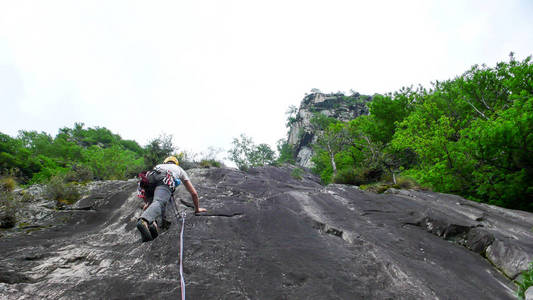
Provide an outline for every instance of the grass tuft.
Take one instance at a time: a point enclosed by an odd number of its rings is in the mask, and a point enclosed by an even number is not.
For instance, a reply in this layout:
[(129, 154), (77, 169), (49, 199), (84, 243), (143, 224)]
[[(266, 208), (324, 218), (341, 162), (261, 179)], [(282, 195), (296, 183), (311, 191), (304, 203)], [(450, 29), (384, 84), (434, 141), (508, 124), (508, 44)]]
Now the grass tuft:
[(213, 167), (220, 168), (222, 165), (222, 163), (213, 159), (204, 159), (200, 161), (199, 165), (203, 168), (208, 168)]
[(80, 192), (78, 188), (75, 184), (71, 183), (65, 183), (65, 178), (62, 176), (53, 176), (49, 181), (45, 188), (46, 195), (50, 198), (57, 201), (58, 206), (62, 206), (64, 204), (72, 204), (79, 200), (80, 196)]
[(0, 178), (0, 189), (8, 192), (12, 192), (15, 188), (16, 186), (16, 182), (14, 178), (10, 176), (6, 177)]
[(521, 274), (521, 279), (517, 280), (516, 282), (518, 286), (517, 295), (519, 299), (524, 299), (525, 297), (525, 293), (529, 287), (533, 286), (533, 262), (531, 262), (528, 269)]
[(291, 177), (298, 180), (302, 180), (303, 179), (303, 175), (304, 171), (300, 168), (294, 168), (291, 173)]

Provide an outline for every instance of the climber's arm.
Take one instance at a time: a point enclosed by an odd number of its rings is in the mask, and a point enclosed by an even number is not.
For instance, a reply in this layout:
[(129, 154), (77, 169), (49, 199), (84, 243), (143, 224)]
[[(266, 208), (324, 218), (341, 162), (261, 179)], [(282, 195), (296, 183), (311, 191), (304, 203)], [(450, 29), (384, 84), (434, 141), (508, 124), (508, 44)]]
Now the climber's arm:
[(192, 184), (189, 180), (184, 180), (183, 183), (187, 190), (191, 195), (195, 208), (195, 212), (197, 213), (201, 212), (205, 212), (208, 211), (204, 208), (199, 207), (199, 200), (197, 192)]

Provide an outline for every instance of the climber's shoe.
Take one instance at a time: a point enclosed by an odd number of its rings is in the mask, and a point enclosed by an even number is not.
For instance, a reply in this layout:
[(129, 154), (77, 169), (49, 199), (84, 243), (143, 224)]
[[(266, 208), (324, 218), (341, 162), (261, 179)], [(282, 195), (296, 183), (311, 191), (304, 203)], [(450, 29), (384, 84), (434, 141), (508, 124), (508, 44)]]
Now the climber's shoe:
[(145, 242), (153, 240), (152, 234), (151, 233), (149, 229), (148, 223), (147, 221), (143, 219), (139, 219), (136, 226), (139, 231), (141, 234), (142, 242)]
[(151, 234), (152, 239), (155, 239), (158, 235), (158, 227), (156, 222), (154, 220), (148, 227), (149, 230)]

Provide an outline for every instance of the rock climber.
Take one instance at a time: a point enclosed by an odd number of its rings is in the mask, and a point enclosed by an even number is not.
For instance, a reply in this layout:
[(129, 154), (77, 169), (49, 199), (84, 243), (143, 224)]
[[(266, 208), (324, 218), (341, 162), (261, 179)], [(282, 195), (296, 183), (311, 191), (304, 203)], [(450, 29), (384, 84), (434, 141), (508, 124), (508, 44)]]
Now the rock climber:
[(179, 165), (178, 159), (174, 156), (170, 156), (165, 159), (163, 163), (154, 167), (153, 172), (157, 179), (152, 202), (142, 213), (137, 223), (137, 228), (141, 234), (142, 242), (150, 241), (157, 237), (158, 233), (157, 219), (165, 214), (166, 206), (170, 201), (175, 188), (181, 181), (191, 196), (193, 201), (196, 213), (206, 212), (207, 210), (199, 206), (199, 200), (198, 195), (187, 174)]

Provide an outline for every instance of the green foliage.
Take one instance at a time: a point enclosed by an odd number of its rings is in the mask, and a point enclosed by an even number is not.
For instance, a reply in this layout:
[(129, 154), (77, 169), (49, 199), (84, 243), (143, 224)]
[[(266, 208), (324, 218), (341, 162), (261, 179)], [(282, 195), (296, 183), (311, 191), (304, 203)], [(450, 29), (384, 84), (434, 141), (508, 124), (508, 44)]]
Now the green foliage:
[(438, 191), (456, 193), (471, 199), (516, 209), (533, 210), (532, 198), (533, 166), (532, 154), (533, 124), (533, 68), (529, 57), (520, 63), (513, 59), (508, 63), (500, 63), (494, 68), (476, 66), (461, 76), (452, 80), (435, 83), (433, 92), (421, 94), (413, 111), (405, 120), (399, 123), (391, 144), (393, 148), (404, 150), (408, 148), (417, 154), (418, 163), (410, 172), (416, 179)]
[(371, 184), (365, 185), (361, 185), (361, 188), (364, 190), (375, 193), (381, 194), (388, 190), (391, 186), (387, 184), (379, 183), (373, 183)]
[(144, 155), (144, 150), (136, 141), (130, 140), (120, 140), (119, 143), (125, 150), (128, 150), (133, 152), (140, 156)]
[(212, 167), (219, 168), (222, 166), (222, 163), (216, 160), (212, 159), (204, 159), (200, 161), (199, 165), (203, 168), (208, 168)]
[(39, 166), (39, 171), (33, 174), (32, 178), (29, 182), (30, 184), (46, 182), (53, 176), (61, 174), (66, 174), (68, 171), (68, 167), (63, 167), (60, 163), (56, 163), (55, 159), (48, 157), (42, 154), (40, 154), (35, 157), (36, 164)]
[(341, 97), (343, 101), (348, 103), (350, 105), (355, 105), (364, 103), (364, 101), (368, 100), (368, 96), (362, 96), (358, 93), (357, 92), (353, 92), (353, 94), (348, 96), (343, 94)]
[(125, 179), (133, 176), (144, 169), (150, 168), (154, 165), (162, 162), (164, 158), (175, 151), (171, 136), (163, 135), (153, 140), (144, 148), (140, 147), (134, 140), (122, 140), (120, 136), (104, 128), (99, 127), (91, 128), (84, 128), (84, 123), (76, 123), (74, 128), (61, 128), (55, 138), (44, 132), (28, 131), (20, 131), (16, 138), (0, 133), (0, 174), (12, 174), (23, 184), (45, 183), (55, 176), (65, 177), (68, 182), (84, 182), (95, 179), (103, 180), (114, 179)]
[(303, 179), (303, 175), (304, 171), (300, 168), (296, 168), (291, 171), (291, 177), (298, 180), (302, 180)]
[(395, 123), (404, 119), (413, 110), (413, 103), (417, 94), (412, 88), (404, 88), (392, 95), (388, 95), (384, 96), (379, 94), (374, 95), (372, 102), (369, 103), (369, 107), (370, 115), (365, 117), (371, 119), (363, 126), (369, 126), (363, 131), (369, 134), (373, 141), (382, 143), (383, 144), (390, 142), (395, 131)]
[(0, 173), (11, 173), (18, 177), (22, 177), (26, 179), (31, 177), (33, 173), (39, 170), (39, 167), (31, 157), (31, 151), (25, 147), (21, 140), (12, 138), (7, 135), (0, 133)]
[(372, 183), (376, 182), (380, 180), (383, 174), (383, 170), (379, 168), (342, 168), (338, 173), (333, 179), (333, 183), (345, 184), (358, 185), (363, 185)]
[(135, 155), (135, 153), (128, 150), (121, 150), (118, 145), (114, 145), (109, 148), (103, 148), (96, 146), (89, 147), (84, 153), (84, 159), (93, 172), (95, 178), (100, 180), (105, 179), (121, 179), (131, 177), (135, 175), (144, 169), (143, 160)]
[(68, 182), (76, 182), (83, 183), (88, 182), (94, 180), (95, 176), (91, 168), (87, 166), (84, 165), (74, 164), (71, 169), (66, 173), (65, 177), (65, 181)]
[(149, 143), (145, 148), (144, 157), (144, 161), (145, 169), (150, 169), (163, 162), (165, 158), (173, 154), (177, 149), (173, 144), (173, 137), (170, 135), (161, 134), (159, 137), (152, 140)]
[[(210, 146), (206, 151), (199, 154), (200, 158), (198, 162), (195, 158), (198, 155), (194, 155), (189, 152), (182, 152), (178, 157), (181, 166), (185, 169), (189, 167), (193, 167), (210, 168), (212, 167), (217, 168), (223, 167), (224, 165), (222, 161), (218, 159), (219, 155), (224, 151), (222, 148), (214, 147)], [(185, 164), (181, 162), (185, 162)]]
[[(181, 167), (186, 170), (193, 168), (196, 168), (200, 166), (199, 163), (196, 158), (197, 154), (190, 151), (182, 151), (176, 154), (173, 154), (178, 160)], [(163, 162), (158, 162), (161, 163)]]
[(12, 193), (0, 187), (0, 228), (10, 228), (15, 226), (17, 221), (17, 217), (19, 205), (17, 200)]
[(10, 176), (6, 176), (8, 177), (1, 177), (0, 180), (0, 190), (4, 190), (8, 192), (12, 192), (16, 186), (16, 182), (14, 178)]
[(256, 146), (254, 150), (250, 153), (250, 160), (251, 166), (259, 166), (270, 165), (274, 164), (277, 158), (275, 153), (276, 152), (271, 149), (269, 145), (264, 143)]
[(251, 138), (247, 137), (245, 134), (241, 134), (239, 139), (234, 137), (233, 144), (233, 148), (228, 151), (229, 155), (230, 155), (229, 159), (235, 163), (239, 169), (245, 171), (252, 167), (262, 166), (275, 164), (277, 159), (274, 151), (266, 144), (261, 144), (256, 146)]
[(276, 163), (279, 164), (287, 163), (289, 164), (293, 164), (295, 163), (294, 154), (294, 150), (292, 146), (285, 141), (283, 140), (279, 140), (277, 144), (278, 158)]
[(292, 105), (291, 104), (285, 114), (287, 115), (286, 127), (289, 128), (297, 121), (297, 117), (298, 109), (296, 106)]
[(315, 113), (311, 119), (310, 118), (310, 122), (314, 131), (322, 131), (327, 129), (331, 124), (335, 124), (340, 122), (336, 119), (331, 117), (329, 117), (321, 113)]
[(516, 281), (516, 282), (518, 286), (517, 295), (519, 299), (524, 299), (525, 297), (525, 293), (529, 287), (533, 286), (533, 262), (531, 262), (528, 269), (521, 274), (521, 279)]
[(20, 197), (16, 197), (12, 192), (16, 184), (15, 180), (11, 176), (8, 176), (0, 178), (0, 228), (9, 228), (14, 227), (17, 221), (17, 216), (19, 212), (20, 204)]
[(230, 155), (229, 159), (235, 163), (239, 169), (245, 171), (249, 168), (251, 163), (250, 161), (250, 157), (254, 147), (255, 147), (251, 138), (247, 137), (244, 133), (240, 135), (240, 141), (238, 138), (234, 138), (233, 143), (233, 148), (228, 151), (229, 155)]
[(421, 189), (422, 187), (413, 179), (408, 177), (400, 176), (397, 178), (396, 179), (396, 184), (395, 184), (397, 188), (406, 189)]
[[(403, 174), (436, 191), (454, 193), (475, 200), (511, 208), (533, 211), (533, 149), (533, 65), (530, 57), (520, 62), (512, 56), (508, 63), (498, 63), (495, 67), (475, 66), (460, 76), (453, 79), (434, 83), (431, 90), (406, 88), (394, 93), (385, 95), (375, 95), (369, 105), (370, 115), (360, 117), (345, 123), (339, 123), (317, 114), (312, 121), (314, 128), (321, 131), (312, 160), (315, 165), (313, 171), (320, 175), (324, 183), (333, 182), (354, 184), (394, 180), (397, 175)], [(372, 176), (363, 170), (372, 170), (376, 176)]]
[(334, 183), (343, 184), (360, 185), (365, 183), (363, 179), (359, 176), (359, 172), (356, 170), (352, 168), (342, 168), (344, 169), (340, 169), (336, 176), (332, 179)]
[[(347, 142), (347, 132), (343, 123), (339, 122), (334, 122), (325, 117), (317, 117), (320, 115), (314, 115), (316, 116), (310, 121), (325, 129), (315, 132), (318, 136), (317, 142), (314, 146), (315, 151), (322, 153), (321, 158), (329, 160), (329, 165), (331, 168), (331, 176), (333, 177), (337, 176), (337, 166), (335, 158), (343, 149)], [(322, 161), (320, 165), (325, 165), (326, 161)]]
[(48, 198), (57, 201), (57, 205), (60, 207), (65, 204), (72, 204), (76, 202), (80, 197), (80, 192), (78, 188), (75, 184), (71, 183), (66, 183), (64, 176), (53, 176), (47, 183), (45, 188), (45, 192)]

